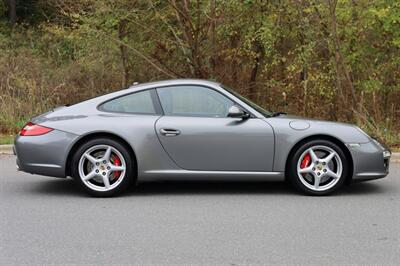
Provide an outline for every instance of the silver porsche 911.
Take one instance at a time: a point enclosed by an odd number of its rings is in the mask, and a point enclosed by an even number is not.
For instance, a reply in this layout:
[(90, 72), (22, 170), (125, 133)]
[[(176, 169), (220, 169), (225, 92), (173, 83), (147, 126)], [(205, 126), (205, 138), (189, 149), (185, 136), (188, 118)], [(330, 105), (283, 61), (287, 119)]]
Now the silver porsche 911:
[(334, 192), (344, 184), (354, 181), (382, 178), (388, 174), (390, 151), (354, 125), (309, 119), (268, 111), (220, 84), (202, 80), (171, 80), (135, 85), (130, 88), (95, 98), (70, 106), (60, 107), (32, 119), (21, 131), (15, 140), (14, 151), (17, 156), (17, 168), (28, 173), (59, 177), (72, 176), (80, 187), (95, 196), (109, 196), (118, 194), (137, 181), (155, 179), (173, 179), (182, 178), (188, 180), (203, 178), (209, 179), (285, 179), (302, 192), (313, 195), (324, 195)]

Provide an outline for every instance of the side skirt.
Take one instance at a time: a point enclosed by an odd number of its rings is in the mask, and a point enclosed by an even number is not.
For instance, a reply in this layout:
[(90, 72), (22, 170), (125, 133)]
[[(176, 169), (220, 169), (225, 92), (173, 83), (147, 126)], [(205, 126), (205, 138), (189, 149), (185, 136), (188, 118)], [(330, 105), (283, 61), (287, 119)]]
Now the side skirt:
[(184, 170), (151, 170), (145, 171), (139, 179), (144, 180), (152, 179), (159, 180), (219, 180), (223, 181), (234, 180), (246, 181), (250, 180), (261, 181), (284, 181), (284, 172), (264, 172), (242, 171), (206, 171)]

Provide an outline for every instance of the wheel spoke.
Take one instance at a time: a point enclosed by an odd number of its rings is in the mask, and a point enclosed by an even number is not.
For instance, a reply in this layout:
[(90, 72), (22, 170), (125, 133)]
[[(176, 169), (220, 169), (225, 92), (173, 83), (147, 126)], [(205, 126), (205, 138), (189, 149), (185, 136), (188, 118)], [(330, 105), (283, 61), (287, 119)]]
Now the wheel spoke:
[(107, 175), (102, 176), (104, 185), (106, 189), (107, 188), (108, 189), (110, 187), (109, 174), (105, 174)]
[(308, 151), (308, 152), (310, 155), (313, 163), (314, 163), (319, 160), (318, 156), (317, 156), (312, 148), (311, 147)]
[(320, 184), (321, 178), (320, 176), (315, 175), (314, 178), (314, 185), (315, 189), (318, 189)]
[(93, 171), (92, 171), (83, 178), (84, 181), (90, 180), (91, 179), (97, 175), (94, 169)]
[(109, 146), (106, 151), (105, 154), (104, 154), (102, 159), (108, 161), (109, 161), (111, 154), (112, 148)]
[(332, 152), (322, 160), (324, 161), (324, 162), (328, 164), (336, 154), (337, 153)]
[(124, 168), (126, 167), (122, 166), (111, 165), (111, 169), (110, 170), (111, 172), (118, 171), (123, 171), (126, 169)]
[(88, 153), (86, 153), (85, 152), (84, 157), (88, 160), (93, 164), (95, 164), (97, 161), (95, 158)]
[(328, 169), (326, 173), (325, 172), (326, 175), (331, 177), (335, 179), (339, 178), (338, 174), (334, 173), (332, 170)]
[(309, 167), (303, 168), (301, 168), (297, 171), (300, 173), (311, 173), (314, 171), (312, 170), (314, 166), (312, 163)]

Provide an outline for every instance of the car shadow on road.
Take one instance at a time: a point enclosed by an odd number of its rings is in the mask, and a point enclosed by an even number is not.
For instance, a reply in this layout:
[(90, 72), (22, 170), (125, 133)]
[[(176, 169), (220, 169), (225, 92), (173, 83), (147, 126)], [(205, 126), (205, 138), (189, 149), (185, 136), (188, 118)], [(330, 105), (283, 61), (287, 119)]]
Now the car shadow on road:
[(58, 178), (49, 178), (48, 180), (36, 181), (32, 184), (27, 184), (25, 190), (29, 189), (29, 192), (37, 194), (56, 195), (63, 196), (61, 195), (80, 196), (85, 196), (85, 194), (78, 188), (73, 180), (69, 178), (64, 179)]
[(182, 195), (188, 195), (192, 194), (201, 195), (216, 195), (220, 194), (223, 195), (227, 194), (231, 195), (236, 194), (238, 195), (249, 194), (253, 195), (258, 194), (262, 195), (271, 194), (296, 194), (293, 190), (283, 182), (279, 182), (275, 181), (271, 182), (261, 181), (153, 181), (151, 182), (145, 182), (139, 183), (137, 187), (129, 190), (126, 195)]
[[(123, 193), (122, 197), (158, 195), (188, 195), (192, 194), (199, 195), (290, 195), (303, 195), (296, 191), (290, 186), (284, 182), (272, 181), (181, 181), (152, 181), (150, 182), (142, 182)], [(56, 179), (37, 182), (29, 187), (30, 192), (51, 195), (87, 196), (76, 185), (72, 179)], [(366, 183), (359, 183), (348, 186), (344, 186), (339, 192), (332, 195), (333, 196), (372, 194), (378, 194), (388, 192), (388, 187), (375, 182), (368, 182)]]
[[(298, 192), (285, 182), (273, 181), (222, 181), (224, 182), (216, 181), (158, 181), (154, 182), (146, 182), (140, 183), (137, 187), (130, 189), (124, 196), (139, 195), (186, 195), (193, 194), (216, 195), (220, 194), (239, 195), (247, 194), (248, 195), (297, 195), (302, 196), (303, 194)], [(379, 194), (387, 192), (387, 188), (377, 183), (358, 183), (356, 184), (346, 185), (337, 192), (330, 196), (345, 195)]]

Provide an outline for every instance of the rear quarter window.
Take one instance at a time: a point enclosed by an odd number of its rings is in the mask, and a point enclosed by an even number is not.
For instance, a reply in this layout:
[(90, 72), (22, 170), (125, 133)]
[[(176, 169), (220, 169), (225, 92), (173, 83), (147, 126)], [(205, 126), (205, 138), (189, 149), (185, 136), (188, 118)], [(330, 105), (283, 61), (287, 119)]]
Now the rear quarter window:
[(156, 114), (156, 112), (152, 99), (151, 95), (150, 90), (145, 90), (120, 97), (106, 102), (101, 105), (99, 109), (103, 111), (115, 112), (124, 113), (151, 114)]

